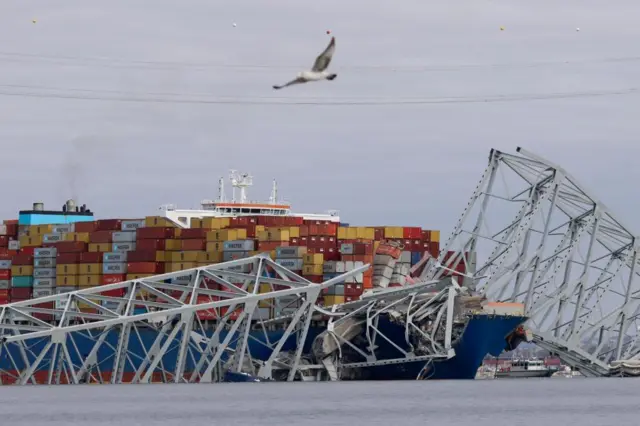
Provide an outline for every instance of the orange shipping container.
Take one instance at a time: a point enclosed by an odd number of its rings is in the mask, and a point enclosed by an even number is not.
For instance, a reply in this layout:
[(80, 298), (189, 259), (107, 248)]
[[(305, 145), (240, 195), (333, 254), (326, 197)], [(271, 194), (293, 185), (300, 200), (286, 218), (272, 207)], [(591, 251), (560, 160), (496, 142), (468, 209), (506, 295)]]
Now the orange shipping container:
[(183, 239), (182, 242), (182, 250), (189, 251), (198, 251), (205, 250), (206, 248), (206, 241), (203, 239)]

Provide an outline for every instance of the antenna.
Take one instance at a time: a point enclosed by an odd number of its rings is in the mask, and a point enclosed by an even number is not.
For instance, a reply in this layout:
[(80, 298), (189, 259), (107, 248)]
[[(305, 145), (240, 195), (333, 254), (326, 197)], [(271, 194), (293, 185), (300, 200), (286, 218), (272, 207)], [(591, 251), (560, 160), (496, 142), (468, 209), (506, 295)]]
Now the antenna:
[(235, 189), (238, 188), (240, 192), (240, 197), (239, 202), (244, 203), (248, 202), (247, 201), (246, 187), (252, 186), (252, 176), (247, 173), (238, 174), (236, 170), (231, 170), (229, 178), (232, 184), (233, 190), (232, 194), (233, 198), (233, 202), (237, 201), (235, 197)]
[(271, 197), (270, 198), (272, 204), (277, 204), (277, 183), (275, 179), (273, 181)]
[(223, 177), (220, 177), (219, 180), (219, 194), (218, 201), (221, 202), (225, 202), (224, 184), (224, 180)]

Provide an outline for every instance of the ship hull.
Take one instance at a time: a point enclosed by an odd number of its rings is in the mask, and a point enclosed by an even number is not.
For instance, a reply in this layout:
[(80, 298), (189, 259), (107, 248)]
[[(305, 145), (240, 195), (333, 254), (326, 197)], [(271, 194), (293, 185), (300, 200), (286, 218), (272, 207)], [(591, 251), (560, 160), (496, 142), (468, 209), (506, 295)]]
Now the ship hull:
[[(366, 380), (415, 380), (422, 371), (424, 378), (433, 380), (454, 379), (473, 379), (486, 354), (498, 356), (505, 347), (505, 337), (527, 318), (518, 316), (478, 315), (470, 319), (460, 339), (454, 343), (455, 356), (451, 359), (433, 362), (425, 368), (425, 361), (363, 368), (360, 373), (360, 378)], [(129, 356), (124, 367), (123, 382), (131, 382), (145, 355), (157, 337), (155, 329), (147, 328), (131, 334), (129, 346)], [(99, 371), (104, 382), (110, 381), (118, 339), (118, 332), (113, 330), (108, 333), (105, 343), (98, 352), (93, 372)], [(15, 375), (17, 370), (24, 370), (25, 366), (16, 347), (10, 346), (0, 354), (0, 369)], [(252, 331), (248, 344), (252, 357), (256, 359), (267, 360), (272, 352), (265, 344), (265, 333), (261, 330)], [(381, 321), (379, 330), (404, 350), (408, 349), (404, 338), (404, 328), (388, 321)], [(168, 373), (175, 371), (181, 334), (177, 334), (173, 343), (162, 359), (161, 366)], [(72, 333), (73, 344), (69, 339), (69, 348), (77, 347), (82, 356), (87, 356), (95, 342), (80, 333)], [(379, 360), (399, 358), (399, 352), (391, 345), (381, 343), (375, 354)], [(52, 350), (43, 359), (35, 375), (37, 383), (47, 383), (48, 374)], [(309, 353), (314, 338), (325, 329), (313, 326), (309, 331), (303, 352)], [(283, 329), (266, 332), (270, 343), (279, 340), (283, 334)], [(192, 357), (187, 357), (185, 371), (187, 376), (196, 368)], [(45, 347), (45, 341), (31, 342), (32, 355)], [(296, 345), (295, 337), (291, 336), (285, 344), (283, 350), (294, 350)], [(81, 365), (80, 358), (74, 349), (69, 353), (75, 366)], [(157, 371), (151, 381), (161, 381), (167, 378)], [(0, 379), (5, 384), (15, 380), (5, 373)], [(36, 357), (28, 356), (30, 364)]]

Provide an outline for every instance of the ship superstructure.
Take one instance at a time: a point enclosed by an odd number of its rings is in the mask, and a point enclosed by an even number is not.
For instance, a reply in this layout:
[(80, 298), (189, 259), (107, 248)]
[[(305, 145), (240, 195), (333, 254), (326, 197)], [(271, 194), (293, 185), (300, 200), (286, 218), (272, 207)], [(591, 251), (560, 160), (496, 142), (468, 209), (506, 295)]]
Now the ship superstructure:
[(323, 214), (313, 213), (293, 213), (290, 203), (278, 199), (278, 187), (275, 178), (273, 181), (271, 194), (268, 201), (253, 201), (248, 198), (247, 189), (253, 185), (253, 176), (248, 173), (240, 173), (235, 170), (231, 170), (228, 177), (232, 187), (232, 197), (228, 201), (225, 192), (224, 177), (219, 179), (218, 188), (219, 194), (216, 200), (205, 199), (200, 202), (201, 209), (178, 209), (174, 204), (166, 204), (160, 207), (166, 217), (181, 227), (187, 228), (191, 226), (191, 219), (200, 219), (208, 217), (224, 218), (251, 216), (299, 217), (308, 220), (326, 221), (339, 224), (340, 220), (337, 210), (330, 210)]

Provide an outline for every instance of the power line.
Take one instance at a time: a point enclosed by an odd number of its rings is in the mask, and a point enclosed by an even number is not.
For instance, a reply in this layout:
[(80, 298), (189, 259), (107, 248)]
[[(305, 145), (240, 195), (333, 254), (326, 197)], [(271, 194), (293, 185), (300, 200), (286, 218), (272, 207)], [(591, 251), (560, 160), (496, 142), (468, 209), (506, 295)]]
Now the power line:
[(260, 99), (242, 98), (225, 98), (195, 99), (183, 98), (142, 97), (133, 95), (109, 96), (99, 96), (76, 93), (53, 93), (17, 91), (13, 92), (0, 90), (0, 96), (5, 96), (29, 98), (81, 100), (121, 102), (172, 104), (235, 105), (276, 105), (337, 106), (391, 106), (414, 105), (484, 103), (548, 100), (626, 95), (639, 92), (637, 88), (628, 88), (629, 89), (539, 94), (523, 94), (465, 97), (382, 100), (377, 101), (369, 100), (336, 101), (328, 100), (324, 101), (312, 100), (281, 100), (265, 98)]
[[(218, 68), (261, 72), (267, 69), (279, 70), (284, 69), (298, 69), (306, 65), (244, 64), (216, 63), (205, 63), (170, 61), (135, 60), (106, 57), (94, 57), (11, 52), (0, 52), (0, 62), (29, 62), (35, 60), (46, 61), (51, 65), (115, 68), (136, 68), (154, 70), (169, 70), (188, 69), (193, 71), (214, 69)], [(412, 66), (406, 65), (337, 65), (336, 69), (346, 70), (369, 71), (416, 72), (445, 71), (460, 71), (470, 69), (529, 68), (583, 64), (614, 63), (631, 63), (640, 61), (640, 56), (627, 56), (625, 57), (615, 57), (590, 59), (512, 62), (481, 64), (441, 64), (419, 65)]]

